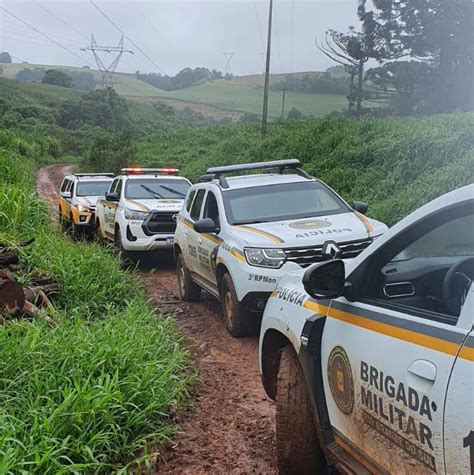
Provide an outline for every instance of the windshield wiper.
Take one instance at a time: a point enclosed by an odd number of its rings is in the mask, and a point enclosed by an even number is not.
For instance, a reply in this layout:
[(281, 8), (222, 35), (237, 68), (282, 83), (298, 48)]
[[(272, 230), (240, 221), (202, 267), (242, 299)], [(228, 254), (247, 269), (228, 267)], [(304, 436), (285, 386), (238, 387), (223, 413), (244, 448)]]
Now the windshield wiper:
[(255, 220), (253, 221), (238, 222), (237, 225), (241, 225), (258, 224), (268, 222), (270, 221)]
[(140, 184), (141, 187), (151, 194), (159, 198), (160, 199), (164, 199), (164, 197), (159, 193), (146, 186), (147, 185)]
[(186, 196), (186, 194), (184, 194), (172, 188), (168, 187), (164, 185), (161, 185), (161, 189), (162, 188), (177, 195), (182, 196), (184, 199)]

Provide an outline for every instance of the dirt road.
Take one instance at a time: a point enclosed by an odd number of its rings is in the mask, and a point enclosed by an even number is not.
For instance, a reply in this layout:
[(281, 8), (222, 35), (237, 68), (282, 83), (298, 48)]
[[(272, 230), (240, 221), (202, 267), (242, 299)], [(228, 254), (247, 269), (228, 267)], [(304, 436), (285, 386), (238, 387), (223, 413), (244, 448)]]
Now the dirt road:
[[(222, 322), (220, 305), (210, 297), (203, 295), (201, 303), (192, 304), (180, 302), (170, 304), (166, 302), (179, 300), (174, 265), (169, 262), (153, 273), (143, 271), (140, 276), (154, 306), (161, 312), (174, 314), (177, 324), (194, 356), (195, 365), (201, 381), (193, 408), (178, 416), (180, 430), (174, 440), (174, 445), (165, 451), (165, 461), (159, 460), (154, 467), (155, 473), (201, 474), (206, 473), (276, 473), (274, 438), (274, 405), (265, 395), (261, 386), (258, 368), (258, 339), (234, 339), (229, 336)], [(71, 171), (71, 166), (62, 164), (43, 167), (38, 172), (38, 191), (45, 200), (54, 203), (57, 198), (56, 192), (63, 175)]]

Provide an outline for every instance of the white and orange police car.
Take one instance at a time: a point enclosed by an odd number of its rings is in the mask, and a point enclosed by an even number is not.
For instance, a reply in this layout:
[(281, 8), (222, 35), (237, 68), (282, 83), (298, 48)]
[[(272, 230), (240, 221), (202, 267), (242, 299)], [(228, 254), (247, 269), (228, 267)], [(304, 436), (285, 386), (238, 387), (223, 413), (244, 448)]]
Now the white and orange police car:
[[(355, 257), (388, 229), (384, 224), (364, 216), (368, 205), (355, 201), (351, 207), (324, 183), (300, 169), (298, 159), (210, 168), (197, 184), (191, 186), (186, 199), (186, 206), (180, 211), (175, 240), (175, 250), (180, 294), (185, 301), (198, 298), (201, 287), (223, 301), (224, 317), (229, 332), (236, 337), (254, 333), (267, 300), (281, 277), (293, 270), (297, 270), (338, 255), (345, 259)], [(254, 173), (262, 170), (267, 173)]]
[(124, 258), (128, 260), (133, 260), (134, 252), (173, 249), (174, 236), (178, 214), (183, 205), (185, 196), (191, 184), (186, 178), (179, 176), (179, 170), (172, 167), (165, 167), (152, 169), (133, 167), (122, 169), (122, 174), (115, 177), (105, 197), (97, 203), (96, 214), (96, 223), (99, 239), (114, 242)]
[(95, 210), (97, 201), (105, 195), (112, 181), (113, 173), (78, 173), (65, 176), (60, 187), (58, 207), (59, 209), (59, 220), (63, 229), (69, 231), (73, 237), (77, 237), (81, 232), (90, 232), (94, 230), (95, 226)]
[(332, 466), (344, 473), (373, 473), (418, 474), (423, 473), (472, 474), (474, 467), (474, 328), (474, 184), (451, 192), (422, 207), (397, 224), (353, 260), (333, 259), (283, 276), (268, 302), (262, 320), (259, 349), (262, 380), (267, 394), (276, 401), (276, 441), (280, 473), (321, 473)]

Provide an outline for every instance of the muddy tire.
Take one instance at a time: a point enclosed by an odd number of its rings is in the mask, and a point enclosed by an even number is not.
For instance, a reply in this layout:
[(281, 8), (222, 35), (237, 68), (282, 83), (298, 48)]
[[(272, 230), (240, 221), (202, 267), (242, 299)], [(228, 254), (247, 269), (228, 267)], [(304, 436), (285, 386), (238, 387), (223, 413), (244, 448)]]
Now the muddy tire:
[(311, 404), (302, 369), (299, 363), (297, 356), (292, 348), (288, 346), (282, 349), (277, 382), (276, 413), (276, 441), (278, 470), (280, 474), (316, 474), (323, 473), (326, 465), (324, 456), (320, 448), (313, 417)]
[(70, 217), (69, 230), (70, 234), (73, 239), (78, 239), (80, 235), (80, 230), (78, 226), (75, 224), (72, 214)]
[(252, 327), (251, 323), (252, 316), (243, 307), (238, 300), (234, 284), (230, 275), (227, 272), (222, 278), (220, 282), (220, 293), (223, 309), (223, 315), (224, 321), (229, 332), (234, 337), (242, 337), (252, 335)]
[(67, 223), (63, 216), (61, 212), (61, 210), (59, 210), (58, 219), (58, 221), (60, 228), (63, 232), (67, 232), (68, 228)]
[(201, 290), (199, 286), (193, 281), (189, 271), (186, 266), (184, 260), (182, 253), (180, 253), (177, 258), (176, 266), (177, 272), (177, 276), (179, 292), (181, 300), (189, 302), (194, 302), (199, 300)]
[(99, 219), (97, 219), (96, 222), (95, 230), (97, 238), (98, 241), (103, 244), (107, 244), (107, 240), (105, 236), (102, 233), (102, 232)]
[(132, 267), (134, 264), (134, 252), (125, 250), (122, 243), (122, 238), (119, 226), (117, 227), (114, 235), (115, 241), (115, 246), (117, 250), (120, 259), (124, 267)]

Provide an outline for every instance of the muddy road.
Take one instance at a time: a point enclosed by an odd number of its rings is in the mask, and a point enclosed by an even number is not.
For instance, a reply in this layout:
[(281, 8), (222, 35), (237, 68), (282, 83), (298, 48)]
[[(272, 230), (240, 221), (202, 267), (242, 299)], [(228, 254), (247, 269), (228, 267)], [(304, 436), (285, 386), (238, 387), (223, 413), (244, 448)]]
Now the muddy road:
[[(178, 416), (179, 431), (174, 440), (174, 445), (166, 449), (163, 460), (158, 460), (154, 467), (155, 473), (201, 474), (206, 473), (276, 473), (276, 456), (274, 442), (274, 403), (266, 397), (261, 385), (258, 367), (258, 338), (233, 339), (229, 336), (221, 319), (221, 311), (219, 303), (203, 293), (200, 303), (187, 303), (179, 301), (174, 265), (169, 258), (163, 261), (159, 269), (153, 271), (143, 270), (139, 275), (152, 303), (159, 312), (173, 314), (187, 346), (193, 354), (195, 367), (198, 372), (201, 382), (196, 395), (196, 401), (192, 408)], [(38, 171), (37, 180), (38, 191), (44, 199), (56, 205), (58, 189), (63, 176), (71, 171), (71, 165), (62, 164), (43, 167)]]

